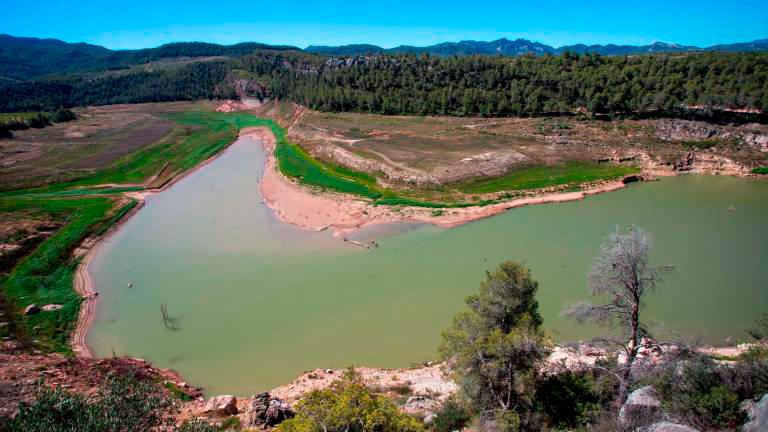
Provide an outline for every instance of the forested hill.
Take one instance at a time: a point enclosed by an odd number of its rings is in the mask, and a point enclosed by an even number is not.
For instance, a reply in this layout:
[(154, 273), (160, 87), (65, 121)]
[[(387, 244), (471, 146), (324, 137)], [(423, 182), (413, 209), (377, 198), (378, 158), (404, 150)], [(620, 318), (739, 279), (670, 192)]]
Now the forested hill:
[(0, 84), (0, 112), (37, 111), (74, 106), (250, 96), (290, 100), (318, 110), (417, 115), (502, 116), (540, 115), (582, 112), (589, 114), (681, 116), (694, 107), (703, 111), (742, 110), (758, 111), (754, 121), (766, 121), (764, 112), (768, 106), (768, 53), (727, 53), (657, 54), (642, 56), (603, 56), (591, 54), (564, 53), (560, 55), (507, 57), (489, 56), (440, 57), (408, 54), (353, 57), (329, 57), (293, 51), (258, 50), (246, 56), (192, 63), (173, 68), (114, 74), (68, 76), (63, 78)]
[(18, 37), (0, 34), (0, 80), (12, 81), (33, 79), (48, 75), (55, 75), (122, 69), (135, 65), (168, 58), (225, 56), (234, 57), (249, 54), (259, 49), (284, 50), (299, 50), (291, 46), (275, 46), (250, 42), (227, 46), (208, 43), (196, 42), (170, 43), (156, 48), (133, 50), (110, 50), (100, 46), (83, 43), (69, 43), (54, 39), (45, 39)]

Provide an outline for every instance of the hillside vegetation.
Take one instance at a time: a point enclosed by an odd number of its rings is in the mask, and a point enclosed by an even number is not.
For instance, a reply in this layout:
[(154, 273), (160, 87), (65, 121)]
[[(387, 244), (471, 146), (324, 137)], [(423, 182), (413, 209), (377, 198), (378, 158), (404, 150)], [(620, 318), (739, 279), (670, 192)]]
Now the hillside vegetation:
[[(289, 100), (321, 111), (349, 111), (385, 114), (479, 116), (520, 116), (582, 112), (600, 115), (631, 115), (690, 116), (693, 106), (702, 116), (718, 120), (723, 116), (700, 108), (762, 110), (768, 106), (768, 53), (734, 53), (664, 54), (630, 57), (611, 57), (567, 52), (557, 56), (491, 57), (487, 56), (441, 57), (406, 55), (336, 58), (289, 51), (257, 51), (243, 57), (192, 63), (173, 68), (120, 74), (74, 75), (53, 79), (0, 84), (0, 111), (13, 112), (51, 110), (61, 106), (96, 105), (248, 96)], [(764, 114), (740, 114), (744, 121), (766, 121)]]

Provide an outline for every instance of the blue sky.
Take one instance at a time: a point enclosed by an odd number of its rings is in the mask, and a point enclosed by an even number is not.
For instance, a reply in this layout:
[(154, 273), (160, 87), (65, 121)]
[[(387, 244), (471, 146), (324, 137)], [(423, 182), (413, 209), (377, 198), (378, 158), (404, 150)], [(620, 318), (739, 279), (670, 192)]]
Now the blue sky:
[(257, 1), (165, 1), (161, 0), (91, 1), (4, 0), (0, 20), (0, 32), (20, 36), (49, 37), (72, 42), (87, 42), (115, 49), (127, 49), (151, 47), (174, 41), (202, 41), (228, 44), (246, 41), (296, 45), (303, 48), (311, 44), (335, 45), (353, 43), (369, 43), (390, 47), (402, 44), (421, 45), (470, 39), (526, 38), (556, 46), (575, 43), (643, 44), (660, 41), (702, 46), (746, 41), (768, 37), (768, 0), (730, 1), (693, 0), (677, 1), (638, 0), (502, 1), (467, 0), (419, 1), (337, 1), (329, 0)]

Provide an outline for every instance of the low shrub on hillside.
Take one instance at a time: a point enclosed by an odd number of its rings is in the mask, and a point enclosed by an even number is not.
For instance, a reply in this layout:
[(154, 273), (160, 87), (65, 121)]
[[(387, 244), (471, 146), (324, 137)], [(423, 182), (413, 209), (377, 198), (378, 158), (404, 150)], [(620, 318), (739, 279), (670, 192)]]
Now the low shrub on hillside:
[(537, 409), (545, 415), (550, 426), (560, 429), (571, 429), (588, 424), (602, 408), (601, 397), (592, 377), (586, 373), (566, 372), (550, 376), (543, 380), (538, 387), (535, 398), (537, 405)]
[(240, 426), (236, 416), (216, 427), (200, 419), (193, 419), (177, 426), (175, 420), (178, 409), (174, 404), (174, 398), (161, 384), (141, 378), (132, 373), (109, 375), (93, 396), (50, 387), (41, 382), (39, 392), (33, 402), (20, 404), (19, 411), (14, 418), (0, 418), (0, 432), (112, 432), (147, 431), (186, 432), (214, 432), (228, 430), (239, 430)]
[(741, 401), (757, 397), (768, 391), (768, 362), (740, 360), (734, 364), (723, 365), (706, 357), (696, 357), (681, 361), (665, 364), (648, 373), (640, 384), (651, 384), (657, 389), (666, 412), (701, 430), (724, 429), (736, 428), (746, 420), (746, 414), (741, 408)]
[(375, 394), (363, 383), (361, 377), (352, 369), (344, 374), (343, 378), (332, 384), (329, 388), (310, 392), (296, 405), (296, 417), (280, 424), (278, 430), (284, 432), (344, 431), (355, 432), (370, 431), (393, 432), (417, 432), (424, 431), (424, 427), (417, 419), (401, 412), (395, 404), (383, 395)]
[(141, 431), (173, 426), (173, 419), (168, 414), (168, 410), (171, 406), (170, 400), (157, 385), (136, 379), (133, 375), (117, 376), (113, 375), (109, 377), (94, 397), (90, 398), (82, 394), (73, 393), (57, 388), (42, 386), (36, 400), (30, 404), (22, 403), (17, 415), (0, 428), (4, 432), (96, 432), (119, 431)]
[(436, 414), (435, 418), (431, 426), (431, 430), (438, 432), (451, 432), (463, 429), (472, 419), (472, 412), (467, 406), (456, 399), (453, 398), (448, 400)]

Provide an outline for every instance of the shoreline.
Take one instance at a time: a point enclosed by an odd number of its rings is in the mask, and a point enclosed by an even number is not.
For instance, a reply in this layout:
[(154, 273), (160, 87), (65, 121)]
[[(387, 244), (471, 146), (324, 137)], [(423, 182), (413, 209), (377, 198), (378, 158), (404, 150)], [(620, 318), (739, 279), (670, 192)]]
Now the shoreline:
[(159, 188), (153, 189), (147, 189), (135, 192), (126, 192), (121, 195), (138, 201), (138, 205), (132, 209), (100, 236), (85, 239), (81, 245), (76, 249), (74, 255), (81, 258), (76, 269), (73, 284), (73, 288), (82, 300), (75, 327), (70, 337), (70, 345), (76, 358), (95, 358), (87, 343), (87, 334), (95, 317), (95, 309), (98, 298), (98, 292), (88, 272), (89, 265), (102, 245), (138, 212), (143, 208), (147, 197), (166, 190), (188, 176), (200, 170), (219, 157), (235, 142), (243, 136), (241, 129), (235, 140), (218, 153), (210, 157), (191, 169), (174, 177)]
[(98, 293), (94, 288), (94, 284), (88, 272), (89, 265), (102, 245), (113, 235), (136, 213), (145, 205), (143, 198), (131, 195), (132, 198), (137, 199), (138, 204), (126, 214), (103, 234), (97, 237), (87, 239), (76, 249), (75, 255), (82, 257), (75, 271), (73, 286), (76, 293), (80, 295), (82, 300), (75, 327), (70, 337), (70, 345), (76, 358), (95, 358), (87, 343), (87, 334), (95, 317), (95, 309), (98, 298)]
[(281, 221), (309, 231), (318, 231), (331, 230), (336, 237), (346, 234), (361, 228), (377, 224), (399, 222), (418, 222), (431, 224), (444, 228), (450, 228), (493, 216), (514, 208), (551, 203), (558, 203), (581, 200), (588, 196), (622, 189), (627, 185), (620, 180), (606, 182), (581, 191), (547, 193), (535, 196), (520, 198), (491, 205), (441, 209), (443, 214), (434, 215), (435, 208), (404, 206), (372, 206), (368, 201), (349, 195), (311, 189), (287, 178), (279, 172), (274, 154), (276, 139), (267, 127), (245, 128), (243, 131), (260, 139), (266, 154), (267, 162), (260, 186), (260, 191), (265, 203)]

